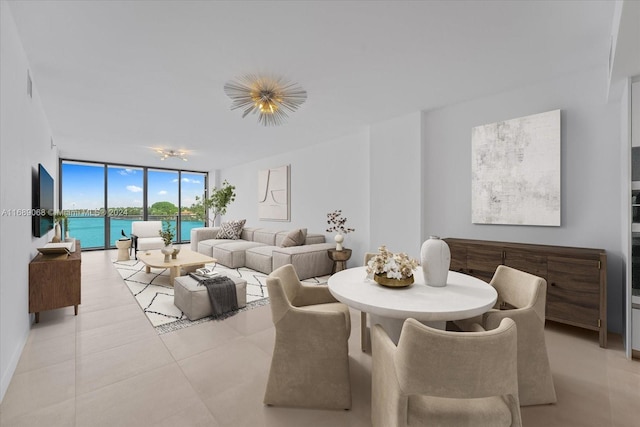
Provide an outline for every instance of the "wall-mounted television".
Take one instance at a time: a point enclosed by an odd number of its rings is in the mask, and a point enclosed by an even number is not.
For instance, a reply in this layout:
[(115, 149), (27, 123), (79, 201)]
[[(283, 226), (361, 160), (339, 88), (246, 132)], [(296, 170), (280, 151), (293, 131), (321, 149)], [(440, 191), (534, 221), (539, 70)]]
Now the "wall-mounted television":
[(32, 227), (34, 237), (43, 237), (49, 230), (53, 229), (54, 221), (53, 222), (54, 206), (54, 180), (43, 166), (39, 163), (38, 171), (33, 183), (33, 207), (32, 216), (33, 220)]

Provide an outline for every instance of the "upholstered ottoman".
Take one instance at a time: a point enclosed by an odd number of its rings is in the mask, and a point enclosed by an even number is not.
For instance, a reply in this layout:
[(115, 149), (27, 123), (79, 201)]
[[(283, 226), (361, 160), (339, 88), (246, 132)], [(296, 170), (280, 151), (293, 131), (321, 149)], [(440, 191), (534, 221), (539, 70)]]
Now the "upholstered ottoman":
[[(174, 284), (174, 305), (180, 309), (186, 315), (189, 320), (195, 320), (212, 315), (212, 307), (206, 287), (199, 285), (198, 281), (187, 275), (185, 276), (176, 277)], [(236, 285), (238, 308), (246, 307), (246, 280), (234, 277), (229, 277)]]

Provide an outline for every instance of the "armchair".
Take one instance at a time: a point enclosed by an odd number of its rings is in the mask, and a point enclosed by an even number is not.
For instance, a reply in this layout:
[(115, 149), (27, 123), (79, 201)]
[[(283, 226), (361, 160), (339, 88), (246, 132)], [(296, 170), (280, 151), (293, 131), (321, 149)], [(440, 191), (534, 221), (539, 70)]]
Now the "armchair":
[(137, 250), (162, 249), (164, 246), (164, 242), (158, 231), (162, 229), (162, 221), (134, 221), (132, 224), (132, 230), (131, 235), (132, 243), (135, 259), (137, 259)]
[(454, 322), (463, 330), (470, 330), (472, 324), (477, 323), (487, 330), (496, 328), (504, 318), (512, 318), (518, 326), (518, 378), (520, 402), (521, 406), (555, 403), (557, 400), (546, 347), (544, 332), (546, 297), (546, 282), (543, 278), (503, 265), (499, 265), (490, 283), (496, 290), (498, 294), (498, 299), (494, 308), (481, 316)]
[(271, 405), (332, 409), (349, 409), (351, 405), (351, 397), (348, 350), (347, 340), (350, 334), (350, 316), (348, 307), (336, 301), (324, 285), (304, 285), (300, 282), (293, 266), (288, 264), (273, 271), (267, 278), (267, 284), (273, 321), (276, 331), (274, 350), (264, 400), (264, 404)]
[(380, 325), (372, 325), (373, 360), (372, 365), (372, 422), (374, 427), (434, 426), (517, 427), (522, 425), (518, 396), (516, 342), (517, 338), (516, 325), (511, 319), (504, 319), (496, 330), (481, 332), (452, 332), (434, 329), (410, 318), (404, 322), (398, 346), (394, 344)]

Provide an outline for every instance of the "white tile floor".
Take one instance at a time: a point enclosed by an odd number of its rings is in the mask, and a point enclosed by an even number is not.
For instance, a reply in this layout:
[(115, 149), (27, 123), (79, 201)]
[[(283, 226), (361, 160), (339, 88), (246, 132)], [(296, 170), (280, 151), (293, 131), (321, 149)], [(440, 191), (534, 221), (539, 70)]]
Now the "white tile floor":
[[(256, 426), (370, 426), (370, 354), (361, 352), (359, 346), (359, 313), (352, 313), (353, 328), (350, 344), (353, 408), (349, 411), (330, 411), (266, 407), (261, 402), (267, 378), (274, 335), (269, 306), (247, 311), (221, 322), (210, 322), (158, 336), (111, 264), (116, 255), (115, 251), (83, 252), (82, 275), (82, 301), (78, 316), (74, 316), (72, 307), (41, 313), (41, 322), (33, 326), (15, 374), (0, 408), (1, 426)], [(524, 426), (636, 427), (640, 425), (640, 362), (625, 359), (619, 335), (609, 335), (609, 349), (599, 349), (596, 333), (555, 324), (547, 324), (547, 343), (559, 402), (555, 405), (522, 408)]]

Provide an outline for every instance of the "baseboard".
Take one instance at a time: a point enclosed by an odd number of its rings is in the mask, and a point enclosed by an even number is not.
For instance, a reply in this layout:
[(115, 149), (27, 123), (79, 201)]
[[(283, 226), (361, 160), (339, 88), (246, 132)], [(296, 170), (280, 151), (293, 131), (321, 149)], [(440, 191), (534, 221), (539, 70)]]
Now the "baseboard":
[(28, 314), (29, 320), (28, 327), (25, 334), (24, 332), (21, 342), (16, 347), (10, 358), (8, 365), (0, 377), (0, 402), (1, 404), (12, 379), (25, 346), (33, 323), (36, 317), (32, 314)]

